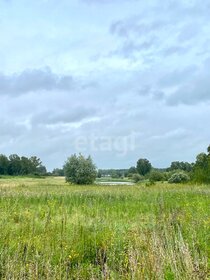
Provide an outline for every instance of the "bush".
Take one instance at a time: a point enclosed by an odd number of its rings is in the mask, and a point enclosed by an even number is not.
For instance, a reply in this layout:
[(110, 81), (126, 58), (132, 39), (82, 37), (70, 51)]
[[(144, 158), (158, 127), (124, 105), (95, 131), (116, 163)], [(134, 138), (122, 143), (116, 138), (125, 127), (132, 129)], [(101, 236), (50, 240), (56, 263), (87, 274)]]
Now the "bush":
[(64, 166), (64, 170), (66, 181), (71, 183), (80, 184), (91, 184), (95, 181), (97, 174), (96, 167), (93, 163), (91, 157), (86, 158), (80, 154), (79, 156), (73, 155), (69, 158), (67, 160)]
[[(164, 181), (168, 181), (170, 177), (175, 173), (173, 172), (163, 172), (162, 175), (163, 175), (163, 179)], [(178, 171), (174, 172), (177, 173), (177, 172)]]
[(180, 173), (175, 173), (169, 178), (168, 182), (171, 183), (182, 183), (186, 182), (190, 180), (190, 177), (186, 174), (182, 172), (178, 172)]
[(148, 187), (155, 185), (155, 182), (153, 181), (149, 181), (147, 182), (146, 182), (145, 186)]
[(145, 179), (144, 178), (144, 177), (138, 174), (133, 174), (132, 179), (135, 183), (137, 183)]
[(149, 180), (154, 182), (159, 181), (164, 181), (165, 178), (163, 173), (159, 171), (153, 170), (152, 170), (149, 175)]

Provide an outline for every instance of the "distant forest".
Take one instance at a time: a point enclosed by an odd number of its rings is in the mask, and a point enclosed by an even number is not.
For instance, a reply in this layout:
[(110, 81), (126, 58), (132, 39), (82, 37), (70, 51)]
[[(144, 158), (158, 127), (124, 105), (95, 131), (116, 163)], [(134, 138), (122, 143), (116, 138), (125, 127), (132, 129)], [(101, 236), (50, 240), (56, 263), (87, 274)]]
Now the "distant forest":
[(0, 156), (0, 175), (9, 175), (13, 176), (28, 175), (45, 175), (47, 174), (47, 170), (45, 166), (43, 166), (41, 161), (38, 157), (34, 156), (33, 156), (29, 158), (24, 156), (18, 156), (17, 154), (13, 154), (8, 157), (2, 154)]

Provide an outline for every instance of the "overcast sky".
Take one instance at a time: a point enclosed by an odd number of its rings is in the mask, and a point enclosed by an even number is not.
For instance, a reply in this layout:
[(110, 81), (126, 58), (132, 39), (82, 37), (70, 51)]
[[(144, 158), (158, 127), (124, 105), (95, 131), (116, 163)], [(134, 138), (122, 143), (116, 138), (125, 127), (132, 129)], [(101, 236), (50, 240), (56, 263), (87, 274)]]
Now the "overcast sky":
[(210, 142), (210, 4), (209, 0), (197, 1), (181, 1), (99, 0), (0, 0), (0, 153), (8, 155), (14, 153), (25, 156), (38, 155), (49, 169), (62, 166), (67, 157), (73, 153), (81, 152), (86, 155), (91, 154), (98, 168), (126, 168), (135, 164), (138, 158), (148, 158), (155, 167), (169, 166), (171, 161), (177, 160), (193, 162), (198, 153), (205, 151)]

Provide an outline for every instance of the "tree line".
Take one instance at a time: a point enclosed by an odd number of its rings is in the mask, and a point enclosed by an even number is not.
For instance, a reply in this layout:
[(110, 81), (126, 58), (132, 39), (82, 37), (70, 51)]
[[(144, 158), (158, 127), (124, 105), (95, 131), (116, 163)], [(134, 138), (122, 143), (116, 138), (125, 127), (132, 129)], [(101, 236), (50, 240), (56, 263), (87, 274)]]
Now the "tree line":
[(66, 162), (64, 166), (63, 173), (65, 175), (68, 182), (82, 184), (89, 184), (95, 182), (96, 176), (99, 178), (108, 176), (114, 178), (122, 178), (127, 177), (131, 179), (135, 182), (146, 181), (146, 179), (149, 183), (153, 183), (157, 181), (167, 181), (170, 183), (182, 183), (190, 181), (200, 183), (210, 183), (210, 145), (207, 149), (207, 153), (200, 153), (196, 158), (195, 163), (191, 163), (180, 161), (175, 161), (171, 163), (170, 167), (164, 169), (160, 169), (154, 168), (148, 159), (141, 158), (137, 161), (136, 166), (133, 166), (128, 169), (110, 169), (104, 170), (102, 169), (96, 170), (96, 167), (92, 161), (91, 157), (86, 158), (80, 154), (78, 157), (75, 155), (71, 156)]
[(145, 159), (139, 159), (137, 162), (136, 167), (131, 167), (128, 171), (128, 177), (132, 178), (136, 182), (147, 179), (151, 182), (162, 181), (167, 181), (170, 183), (182, 183), (186, 182), (203, 183), (210, 184), (210, 145), (207, 149), (207, 153), (202, 153), (198, 154), (194, 163), (190, 163), (181, 161), (175, 161), (171, 163), (170, 167), (163, 169), (158, 169), (153, 167), (149, 160)]
[(207, 149), (207, 153), (201, 153), (196, 157), (196, 161), (194, 163), (190, 163), (181, 161), (175, 161), (171, 163), (170, 167), (163, 169), (154, 168), (148, 159), (141, 158), (137, 161), (136, 166), (133, 166), (128, 169), (109, 169), (105, 170), (101, 169), (97, 170), (96, 166), (93, 162), (90, 156), (86, 158), (80, 154), (78, 156), (75, 154), (68, 158), (63, 167), (54, 169), (52, 173), (47, 173), (46, 167), (42, 165), (41, 160), (35, 156), (29, 157), (20, 156), (13, 154), (8, 157), (4, 155), (0, 154), (0, 175), (11, 175), (15, 176), (22, 175), (44, 175), (65, 176), (67, 182), (79, 184), (90, 184), (94, 182), (97, 177), (104, 177), (109, 176), (113, 178), (122, 178), (126, 177), (136, 182), (148, 180), (151, 183), (158, 181), (167, 181), (170, 183), (179, 183), (191, 181), (198, 183), (210, 183), (210, 145)]
[(0, 154), (0, 175), (10, 175), (14, 176), (27, 175), (44, 175), (48, 172), (47, 171), (46, 167), (44, 166), (39, 158), (35, 156), (28, 157), (22, 156), (21, 157), (16, 154), (13, 154), (8, 157), (6, 155)]

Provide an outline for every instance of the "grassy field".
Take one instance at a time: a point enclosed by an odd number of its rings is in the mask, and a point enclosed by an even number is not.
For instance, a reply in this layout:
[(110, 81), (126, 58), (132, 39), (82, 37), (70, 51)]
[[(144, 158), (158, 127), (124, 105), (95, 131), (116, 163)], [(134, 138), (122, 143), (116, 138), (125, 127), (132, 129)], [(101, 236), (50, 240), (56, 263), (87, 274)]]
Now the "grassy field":
[(139, 279), (210, 279), (210, 186), (191, 186), (160, 184), (153, 186), (72, 186), (65, 184), (64, 179), (54, 178), (38, 179), (22, 178), (4, 179), (0, 178), (0, 279)]

